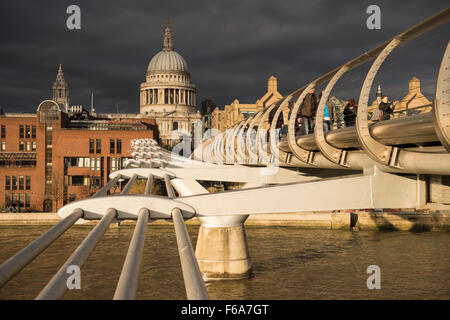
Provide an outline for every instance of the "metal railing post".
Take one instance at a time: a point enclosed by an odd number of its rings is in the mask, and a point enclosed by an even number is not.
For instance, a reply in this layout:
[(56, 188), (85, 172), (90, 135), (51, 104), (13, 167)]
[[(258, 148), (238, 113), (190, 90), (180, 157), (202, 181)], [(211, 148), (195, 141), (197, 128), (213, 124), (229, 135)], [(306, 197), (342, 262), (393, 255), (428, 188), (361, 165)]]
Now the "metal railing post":
[(131, 300), (135, 298), (136, 293), (140, 267), (144, 245), (145, 234), (150, 211), (146, 208), (142, 208), (139, 213), (136, 225), (125, 260), (113, 299), (116, 300)]
[(112, 179), (103, 187), (92, 196), (92, 198), (101, 197), (99, 196), (104, 196), (110, 189), (110, 188), (114, 186), (121, 177), (119, 174)]
[(175, 193), (173, 187), (170, 182), (170, 178), (166, 173), (164, 176), (165, 185), (168, 197), (173, 199), (174, 197), (175, 199)]
[(150, 195), (152, 190), (153, 180), (153, 175), (151, 174), (149, 174), (148, 177), (146, 184), (145, 190), (144, 194), (146, 195)]
[(69, 266), (74, 265), (81, 268), (107, 229), (109, 225), (117, 213), (115, 209), (108, 209), (106, 213), (100, 221), (72, 254), (69, 258), (53, 277), (36, 298), (36, 300), (54, 300), (59, 299), (63, 296), (67, 289), (67, 279), (69, 275), (66, 271)]
[(130, 190), (133, 184), (137, 178), (137, 174), (133, 174), (133, 176), (131, 177), (122, 191), (121, 194), (127, 194)]
[(180, 209), (176, 208), (172, 210), (172, 217), (175, 229), (177, 243), (183, 275), (187, 297), (190, 300), (205, 300), (209, 299), (201, 274), (198, 263), (195, 256), (186, 227), (184, 223), (183, 217)]
[(75, 209), (73, 212), (37, 239), (0, 265), (0, 288), (5, 284), (42, 252), (53, 243), (56, 239), (73, 225), (77, 220), (83, 216), (83, 211), (80, 209)]

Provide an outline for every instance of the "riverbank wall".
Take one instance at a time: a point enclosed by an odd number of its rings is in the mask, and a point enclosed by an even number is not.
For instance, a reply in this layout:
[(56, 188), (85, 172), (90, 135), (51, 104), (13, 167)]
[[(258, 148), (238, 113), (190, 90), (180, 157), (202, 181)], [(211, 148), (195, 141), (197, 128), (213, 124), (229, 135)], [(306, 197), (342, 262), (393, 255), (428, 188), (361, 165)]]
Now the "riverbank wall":
[[(245, 224), (248, 226), (290, 226), (304, 228), (343, 230), (392, 230), (415, 231), (439, 230), (450, 231), (450, 212), (417, 213), (401, 212), (327, 212), (305, 213), (270, 214), (250, 215)], [(0, 213), (0, 225), (54, 225), (61, 220), (55, 213)], [(199, 225), (199, 220), (195, 218), (186, 221), (186, 225)], [(134, 225), (136, 221), (130, 220), (125, 220), (120, 223), (121, 226)], [(163, 220), (156, 220), (151, 223), (159, 225), (171, 224), (171, 222)], [(113, 228), (119, 226), (116, 222), (110, 226)], [(87, 225), (95, 224), (97, 222), (94, 221), (84, 224)]]

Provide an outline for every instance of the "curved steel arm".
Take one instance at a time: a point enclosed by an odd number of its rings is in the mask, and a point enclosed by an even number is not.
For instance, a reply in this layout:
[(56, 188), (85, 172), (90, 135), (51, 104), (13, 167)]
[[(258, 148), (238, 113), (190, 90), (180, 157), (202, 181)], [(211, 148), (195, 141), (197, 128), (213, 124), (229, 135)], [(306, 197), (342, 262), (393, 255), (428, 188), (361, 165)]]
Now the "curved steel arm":
[[(340, 79), (343, 74), (349, 70), (349, 66), (344, 65), (332, 78), (327, 85), (321, 98), (319, 102), (318, 108), (316, 113), (315, 128), (314, 133), (316, 145), (317, 145), (319, 149), (326, 158), (334, 163), (338, 164), (345, 167), (349, 167), (346, 163), (346, 156), (347, 152), (345, 150), (336, 148), (332, 146), (326, 142), (325, 135), (323, 127), (325, 105), (328, 100), (329, 95), (336, 82)], [(333, 110), (328, 109), (329, 113), (333, 112)]]
[(253, 150), (254, 147), (256, 147), (256, 142), (257, 138), (255, 132), (255, 142), (254, 140), (255, 145), (253, 148), (251, 143), (252, 138), (252, 134), (253, 128), (257, 120), (262, 116), (264, 112), (261, 110), (255, 114), (255, 117), (251, 120), (246, 136), (246, 150), (248, 153), (248, 163), (251, 164), (256, 164), (258, 159), (257, 154), (254, 153)]
[(447, 151), (450, 152), (450, 43), (449, 41), (443, 56), (440, 68), (436, 86), (435, 100), (433, 106), (433, 120), (438, 138)]
[(382, 144), (375, 140), (370, 134), (368, 123), (368, 106), (370, 91), (375, 77), (382, 64), (387, 57), (401, 42), (399, 38), (394, 38), (381, 52), (377, 57), (373, 63), (367, 74), (362, 87), (358, 104), (356, 123), (356, 126), (358, 138), (364, 150), (373, 160), (382, 165), (390, 165), (395, 167), (399, 167), (397, 163), (398, 148)]
[(307, 150), (302, 148), (297, 145), (296, 140), (295, 123), (297, 120), (297, 115), (301, 104), (302, 104), (305, 97), (307, 93), (311, 88), (315, 87), (315, 82), (312, 82), (305, 87), (295, 103), (293, 108), (289, 119), (288, 134), (288, 142), (290, 149), (297, 158), (304, 162), (309, 164), (314, 165), (314, 151)]
[(246, 129), (247, 124), (257, 115), (255, 114), (254, 114), (247, 119), (242, 126), (242, 128), (239, 132), (237, 138), (237, 162), (241, 164), (247, 162), (245, 148), (246, 150), (246, 136), (248, 133), (248, 129)]
[(270, 129), (270, 138), (271, 158), (271, 162), (279, 164), (280, 160), (280, 157), (282, 157), (284, 161), (288, 162), (289, 160), (286, 153), (279, 149), (279, 142), (276, 138), (276, 125), (278, 121), (279, 115), (283, 116), (282, 113), (283, 108), (290, 105), (289, 104), (292, 100), (298, 98), (301, 92), (297, 90), (284, 98), (278, 108), (273, 117)]
[(273, 109), (279, 105), (279, 102), (275, 103), (273, 103), (267, 108), (266, 109), (261, 117), (258, 125), (258, 129), (256, 135), (256, 145), (257, 149), (258, 161), (259, 162), (263, 164), (267, 164), (271, 158), (267, 156), (268, 152), (267, 147), (267, 130), (263, 128), (264, 123)]
[(240, 122), (233, 126), (233, 128), (227, 131), (225, 143), (225, 163), (228, 164), (233, 164), (235, 160), (235, 138), (240, 127), (243, 122), (244, 121), (240, 121)]

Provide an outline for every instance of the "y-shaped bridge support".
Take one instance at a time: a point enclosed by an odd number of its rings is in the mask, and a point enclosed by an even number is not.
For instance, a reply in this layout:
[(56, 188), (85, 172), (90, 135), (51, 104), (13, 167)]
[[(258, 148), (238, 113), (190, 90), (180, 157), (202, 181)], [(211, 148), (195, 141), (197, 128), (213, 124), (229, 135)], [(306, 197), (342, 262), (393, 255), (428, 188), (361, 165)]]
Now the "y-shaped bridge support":
[[(251, 266), (247, 240), (245, 230), (244, 223), (249, 215), (227, 215), (229, 216), (200, 217), (198, 218), (201, 224), (198, 235), (196, 250), (195, 254), (204, 280), (230, 279), (239, 279), (247, 277), (251, 274)], [(194, 180), (186, 179), (172, 179), (171, 183), (177, 191), (182, 197), (209, 193), (199, 183)]]

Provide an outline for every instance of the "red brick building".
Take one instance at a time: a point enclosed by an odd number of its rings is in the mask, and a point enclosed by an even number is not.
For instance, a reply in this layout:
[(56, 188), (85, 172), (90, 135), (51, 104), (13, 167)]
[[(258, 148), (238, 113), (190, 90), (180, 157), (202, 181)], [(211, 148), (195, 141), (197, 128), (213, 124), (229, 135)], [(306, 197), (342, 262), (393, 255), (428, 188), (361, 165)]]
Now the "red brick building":
[(107, 183), (109, 174), (113, 171), (121, 169), (126, 159), (132, 158), (130, 141), (137, 138), (158, 138), (158, 132), (155, 120), (146, 118), (138, 114), (96, 114), (91, 105), (91, 114), (80, 106), (69, 107), (69, 91), (60, 65), (56, 80), (53, 85), (53, 98), (40, 103), (35, 114), (15, 113), (0, 113), (0, 210), (20, 209), (20, 211), (54, 211), (69, 202), (90, 196)]

